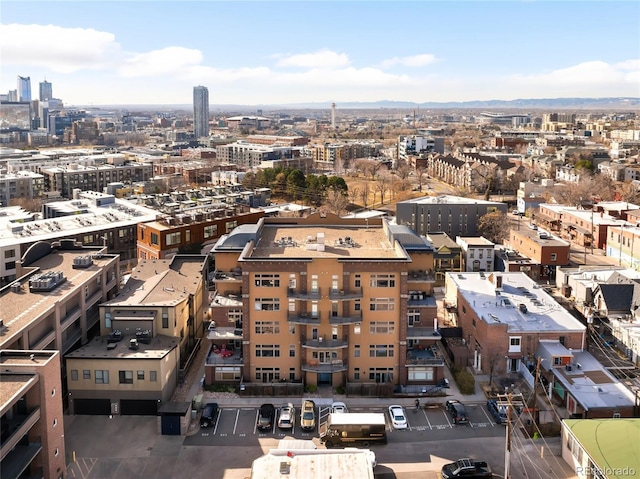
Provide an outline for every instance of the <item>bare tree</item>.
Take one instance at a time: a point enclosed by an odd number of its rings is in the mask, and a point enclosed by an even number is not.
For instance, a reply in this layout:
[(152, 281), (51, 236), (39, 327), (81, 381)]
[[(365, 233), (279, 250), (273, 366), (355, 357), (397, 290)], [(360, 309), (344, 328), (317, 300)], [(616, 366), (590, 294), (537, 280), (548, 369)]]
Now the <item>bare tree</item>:
[(356, 205), (357, 200), (360, 198), (360, 189), (357, 187), (353, 187), (349, 189), (348, 194), (351, 204)]
[(375, 185), (376, 190), (380, 193), (381, 200), (380, 201), (381, 205), (384, 205), (384, 199), (387, 192), (389, 188), (389, 178), (387, 174), (381, 174), (377, 176), (376, 187)]
[(347, 195), (343, 191), (336, 189), (330, 189), (326, 199), (326, 203), (330, 211), (335, 214), (342, 217), (345, 212), (349, 202)]
[(510, 228), (510, 222), (507, 214), (500, 211), (494, 211), (481, 216), (478, 223), (478, 230), (484, 237), (497, 244), (502, 244), (504, 240), (508, 237)]
[(629, 181), (620, 185), (617, 192), (619, 197), (621, 201), (632, 203), (637, 205), (640, 201), (640, 191), (637, 185)]
[(42, 198), (32, 198), (20, 197), (18, 198), (13, 198), (9, 201), (11, 206), (19, 206), (28, 211), (33, 212), (40, 212), (42, 208)]
[(362, 205), (365, 210), (367, 207), (368, 199), (370, 191), (369, 184), (365, 183), (362, 188), (360, 192), (360, 197), (362, 200)]

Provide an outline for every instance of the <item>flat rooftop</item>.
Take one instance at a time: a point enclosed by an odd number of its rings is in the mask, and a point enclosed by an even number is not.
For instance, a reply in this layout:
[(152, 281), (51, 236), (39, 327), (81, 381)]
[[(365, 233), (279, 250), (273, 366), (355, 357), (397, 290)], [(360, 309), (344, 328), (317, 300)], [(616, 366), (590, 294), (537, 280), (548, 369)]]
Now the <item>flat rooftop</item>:
[[(521, 332), (584, 332), (587, 328), (559, 304), (547, 293), (525, 274), (521, 272), (502, 272), (500, 273), (447, 273), (453, 280), (457, 286), (459, 292), (474, 309), (479, 318), (490, 324), (506, 324), (508, 333)], [(502, 275), (502, 287), (498, 290), (490, 279), (491, 275)], [(520, 305), (526, 308), (526, 312), (520, 311)]]
[(6, 404), (15, 397), (27, 390), (29, 384), (37, 380), (37, 375), (33, 374), (9, 374), (3, 373), (0, 377), (0, 407)]
[(504, 203), (472, 198), (463, 197), (447, 195), (439, 195), (437, 196), (426, 196), (398, 202), (398, 205), (410, 203), (423, 204), (468, 204), (495, 205), (504, 205)]
[[(518, 235), (526, 237), (535, 241), (537, 244), (545, 246), (562, 247), (570, 248), (570, 243), (555, 236), (550, 232), (536, 226), (534, 230), (528, 223), (525, 227), (524, 223), (520, 228), (513, 229)], [(539, 234), (545, 234), (546, 238), (541, 238)]]
[(93, 264), (85, 268), (73, 268), (73, 262), (74, 258), (95, 254), (97, 250), (55, 250), (27, 266), (27, 268), (39, 267), (38, 274), (49, 272), (60, 272), (67, 280), (49, 292), (31, 292), (27, 281), (23, 282), (19, 291), (8, 289), (0, 297), (0, 319), (4, 319), (4, 326), (8, 329), (0, 339), (0, 347), (33, 322), (38, 321), (42, 315), (51, 310), (56, 302), (64, 302), (72, 295), (78, 295), (78, 288), (113, 261), (118, 262), (114, 255), (93, 256)]
[(116, 358), (135, 359), (160, 359), (164, 357), (173, 349), (179, 345), (180, 338), (161, 335), (157, 335), (152, 338), (150, 344), (146, 344), (139, 341), (137, 350), (129, 349), (129, 340), (135, 338), (135, 333), (133, 334), (123, 334), (122, 339), (116, 343), (111, 343), (110, 349), (107, 348), (108, 342), (106, 336), (96, 337), (90, 342), (65, 356), (66, 359), (112, 359)]
[[(382, 227), (354, 227), (317, 225), (313, 226), (294, 226), (270, 225), (266, 224), (263, 228), (256, 245), (247, 258), (252, 259), (262, 258), (271, 259), (310, 258), (379, 259), (394, 259), (403, 260), (407, 257), (389, 241)], [(324, 248), (318, 248), (319, 244), (324, 244)], [(322, 243), (318, 239), (324, 235)]]

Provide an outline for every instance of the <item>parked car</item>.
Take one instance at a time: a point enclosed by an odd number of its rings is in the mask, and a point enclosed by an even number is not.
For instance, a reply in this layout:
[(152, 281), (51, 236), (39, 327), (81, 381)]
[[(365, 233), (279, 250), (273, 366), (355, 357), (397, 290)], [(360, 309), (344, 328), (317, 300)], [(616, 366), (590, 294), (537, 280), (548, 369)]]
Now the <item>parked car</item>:
[(403, 408), (399, 405), (392, 405), (388, 407), (389, 414), (392, 424), (395, 429), (406, 429), (408, 426), (407, 420)]
[(498, 404), (498, 403), (495, 399), (487, 400), (487, 407), (497, 424), (506, 424), (508, 420), (507, 411), (506, 406)]
[(300, 423), (301, 429), (308, 431), (313, 430), (316, 424), (315, 407), (315, 403), (311, 400), (304, 400), (301, 410)]
[(269, 430), (273, 428), (274, 421), (275, 415), (275, 408), (273, 404), (267, 403), (260, 406), (257, 423), (257, 428), (260, 430)]
[(293, 404), (288, 403), (280, 407), (278, 421), (278, 427), (281, 429), (292, 429), (294, 424), (294, 418), (295, 410)]
[(483, 461), (477, 461), (469, 458), (457, 459), (454, 463), (445, 464), (441, 470), (441, 475), (443, 479), (463, 478), (476, 479), (492, 478), (493, 476), (491, 469), (487, 463)]
[(457, 400), (448, 400), (445, 404), (446, 409), (449, 413), (455, 425), (456, 424), (469, 424), (469, 418), (465, 407), (462, 403)]
[(348, 411), (346, 404), (343, 402), (333, 402), (330, 409), (331, 413), (347, 413)]
[(211, 403), (207, 403), (204, 407), (201, 415), (200, 422), (200, 426), (203, 428), (207, 428), (213, 426), (215, 423), (218, 410), (218, 404), (213, 402)]

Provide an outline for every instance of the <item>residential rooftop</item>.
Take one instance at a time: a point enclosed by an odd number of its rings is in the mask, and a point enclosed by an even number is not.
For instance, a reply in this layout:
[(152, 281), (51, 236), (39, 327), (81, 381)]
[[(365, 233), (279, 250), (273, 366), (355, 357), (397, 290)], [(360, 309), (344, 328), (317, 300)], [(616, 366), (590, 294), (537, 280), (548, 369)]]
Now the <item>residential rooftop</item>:
[(470, 204), (493, 205), (503, 205), (504, 203), (471, 198), (448, 195), (439, 195), (437, 196), (425, 196), (411, 199), (400, 202), (398, 204), (414, 203), (421, 204)]
[(396, 248), (388, 239), (382, 227), (355, 227), (322, 225), (296, 226), (265, 225), (252, 252), (248, 255), (248, 259), (264, 258), (269, 259), (310, 258), (383, 259), (406, 259), (406, 254)]
[[(5, 331), (0, 341), (0, 345), (5, 344), (53, 307), (55, 302), (64, 302), (67, 298), (78, 294), (78, 288), (89, 279), (97, 275), (99, 271), (113, 261), (116, 256), (99, 254), (99, 248), (90, 249), (85, 248), (74, 250), (60, 250), (52, 249), (50, 253), (32, 263), (24, 266), (34, 273), (28, 277), (30, 278), (37, 274), (54, 273), (60, 273), (66, 280), (49, 292), (30, 291), (28, 278), (14, 281), (13, 284), (20, 284), (20, 288), (14, 287), (5, 289), (0, 296), (0, 317), (4, 322)], [(74, 260), (84, 260), (91, 254), (91, 265), (81, 268), (74, 267)]]
[(108, 337), (105, 336), (97, 337), (85, 345), (65, 355), (65, 359), (71, 358), (78, 359), (111, 359), (115, 358), (138, 359), (160, 359), (166, 356), (168, 353), (179, 345), (180, 338), (161, 335), (156, 335), (151, 339), (149, 345), (139, 340), (137, 343), (137, 349), (129, 349), (130, 340), (136, 338), (135, 331), (127, 333), (123, 332), (122, 339), (118, 342), (108, 342)]
[[(506, 324), (508, 333), (523, 332), (550, 332), (585, 331), (586, 327), (559, 304), (535, 282), (524, 273), (520, 272), (483, 273), (463, 272), (459, 273), (447, 273), (457, 286), (459, 292), (474, 309), (478, 317), (490, 324)], [(502, 276), (502, 287), (497, 289), (491, 277)]]

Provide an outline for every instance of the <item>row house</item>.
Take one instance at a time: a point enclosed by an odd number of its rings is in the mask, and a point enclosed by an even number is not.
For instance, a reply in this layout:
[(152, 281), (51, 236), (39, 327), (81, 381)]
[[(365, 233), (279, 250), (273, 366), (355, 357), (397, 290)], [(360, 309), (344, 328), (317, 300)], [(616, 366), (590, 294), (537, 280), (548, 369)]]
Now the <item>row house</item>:
[(215, 297), (211, 304), (212, 325), (210, 335), (215, 343), (206, 360), (206, 384), (240, 380), (251, 385), (289, 382), (313, 385), (352, 386), (381, 385), (391, 388), (410, 384), (437, 385), (443, 378), (444, 360), (435, 344), (440, 338), (435, 317), (437, 311), (433, 290), (433, 249), (429, 243), (405, 226), (393, 225), (382, 219), (340, 218), (331, 214), (314, 214), (304, 218), (264, 218), (256, 225), (243, 225), (219, 240), (213, 250), (216, 258)]
[(540, 229), (536, 225), (532, 225), (518, 229), (511, 229), (505, 244), (506, 248), (517, 252), (525, 256), (530, 259), (528, 274), (534, 281), (545, 280), (554, 280), (556, 273), (557, 266), (564, 266), (569, 264), (570, 256), (570, 243), (556, 237), (551, 234)]

